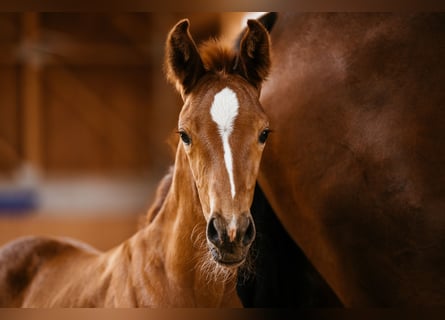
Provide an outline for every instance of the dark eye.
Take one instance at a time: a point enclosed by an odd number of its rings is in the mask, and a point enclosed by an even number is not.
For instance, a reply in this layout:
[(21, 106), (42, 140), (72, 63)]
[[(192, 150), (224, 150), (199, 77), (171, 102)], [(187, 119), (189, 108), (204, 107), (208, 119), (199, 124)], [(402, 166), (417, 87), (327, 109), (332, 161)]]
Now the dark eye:
[(264, 144), (266, 141), (269, 135), (270, 131), (268, 128), (266, 129), (264, 129), (260, 134), (258, 139), (261, 144)]
[(191, 143), (191, 139), (184, 131), (180, 131), (178, 132), (179, 134), (181, 139), (185, 145), (190, 145)]

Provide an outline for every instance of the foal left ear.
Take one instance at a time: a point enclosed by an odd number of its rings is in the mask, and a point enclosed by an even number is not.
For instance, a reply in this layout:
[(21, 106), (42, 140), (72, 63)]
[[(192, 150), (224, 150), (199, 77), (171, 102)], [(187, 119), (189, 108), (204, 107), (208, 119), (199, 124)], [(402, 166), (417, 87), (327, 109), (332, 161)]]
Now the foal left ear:
[(173, 27), (168, 36), (166, 44), (165, 62), (166, 74), (169, 81), (176, 85), (177, 88), (183, 96), (191, 91), (193, 87), (199, 79), (205, 72), (202, 60), (195, 44), (189, 32), (189, 19), (184, 19), (179, 22)]
[(238, 72), (251, 83), (256, 87), (260, 88), (262, 83), (268, 75), (270, 67), (270, 45), (269, 34), (263, 25), (256, 20), (250, 20), (247, 21), (248, 28), (241, 40), (240, 45), (239, 60), (237, 68)]

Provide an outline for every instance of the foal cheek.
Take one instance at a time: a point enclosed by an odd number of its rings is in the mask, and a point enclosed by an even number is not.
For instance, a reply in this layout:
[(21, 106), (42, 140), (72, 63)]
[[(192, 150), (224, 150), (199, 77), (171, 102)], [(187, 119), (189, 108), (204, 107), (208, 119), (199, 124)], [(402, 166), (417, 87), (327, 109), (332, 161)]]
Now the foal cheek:
[(204, 214), (206, 221), (208, 221), (212, 212), (212, 197), (210, 187), (211, 183), (211, 179), (208, 178), (205, 174), (201, 173), (201, 175), (197, 178), (195, 182), (201, 205), (202, 210)]
[(249, 208), (253, 201), (254, 192), (257, 179), (259, 170), (261, 163), (261, 159), (263, 151), (264, 150), (255, 148), (251, 153), (251, 159), (255, 159), (254, 161), (250, 162), (250, 164), (246, 171), (249, 174), (246, 174), (245, 187), (245, 192), (244, 199), (246, 199), (248, 203)]
[(260, 165), (261, 161), (262, 153), (262, 149), (252, 148), (249, 154), (248, 159), (245, 158), (244, 165), (241, 169), (241, 173), (245, 176), (244, 186), (246, 191), (250, 193), (253, 192), (255, 185)]

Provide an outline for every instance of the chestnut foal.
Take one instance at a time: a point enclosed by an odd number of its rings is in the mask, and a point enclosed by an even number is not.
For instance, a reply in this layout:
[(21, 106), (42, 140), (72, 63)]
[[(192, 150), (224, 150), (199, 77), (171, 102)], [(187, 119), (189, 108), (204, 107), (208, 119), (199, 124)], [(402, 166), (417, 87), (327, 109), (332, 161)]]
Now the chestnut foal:
[(0, 306), (49, 307), (148, 307), (241, 306), (235, 288), (237, 270), (244, 262), (256, 233), (250, 211), (259, 164), (269, 129), (268, 121), (259, 103), (260, 86), (269, 71), (269, 37), (263, 26), (255, 20), (250, 20), (238, 53), (234, 52), (213, 41), (205, 44), (198, 50), (190, 35), (188, 20), (182, 20), (169, 33), (166, 46), (166, 70), (168, 79), (177, 86), (185, 102), (179, 117), (178, 132), (180, 137), (170, 186), (162, 203), (155, 203), (157, 213), (145, 227), (128, 240), (112, 250), (102, 253), (84, 244), (70, 240), (38, 237), (29, 237), (12, 242), (0, 250)]

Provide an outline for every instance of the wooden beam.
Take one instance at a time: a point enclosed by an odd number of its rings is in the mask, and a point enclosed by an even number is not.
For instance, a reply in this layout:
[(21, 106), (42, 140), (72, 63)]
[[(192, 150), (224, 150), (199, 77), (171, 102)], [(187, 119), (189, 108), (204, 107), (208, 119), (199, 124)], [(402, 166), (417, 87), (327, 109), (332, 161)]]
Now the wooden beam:
[(17, 51), (18, 51), (18, 46), (15, 44), (6, 44), (2, 43), (1, 45), (0, 43), (0, 65), (4, 65), (9, 66), (16, 64), (19, 62)]
[(44, 57), (46, 66), (56, 65), (97, 66), (101, 65), (139, 66), (151, 65), (150, 56), (150, 51), (156, 49), (146, 43), (126, 45), (111, 43), (96, 43), (92, 44), (69, 40), (62, 38), (58, 38), (60, 39), (45, 43), (45, 49), (41, 49), (40, 54)]
[(40, 71), (41, 67), (40, 55), (38, 50), (36, 50), (38, 41), (40, 36), (39, 27), (39, 14), (34, 12), (26, 12), (21, 16), (22, 32), (22, 44), (24, 48), (24, 55), (22, 56), (21, 81), (21, 86), (20, 90), (22, 99), (23, 121), (23, 141), (25, 161), (37, 168), (41, 168), (42, 164), (41, 121)]

